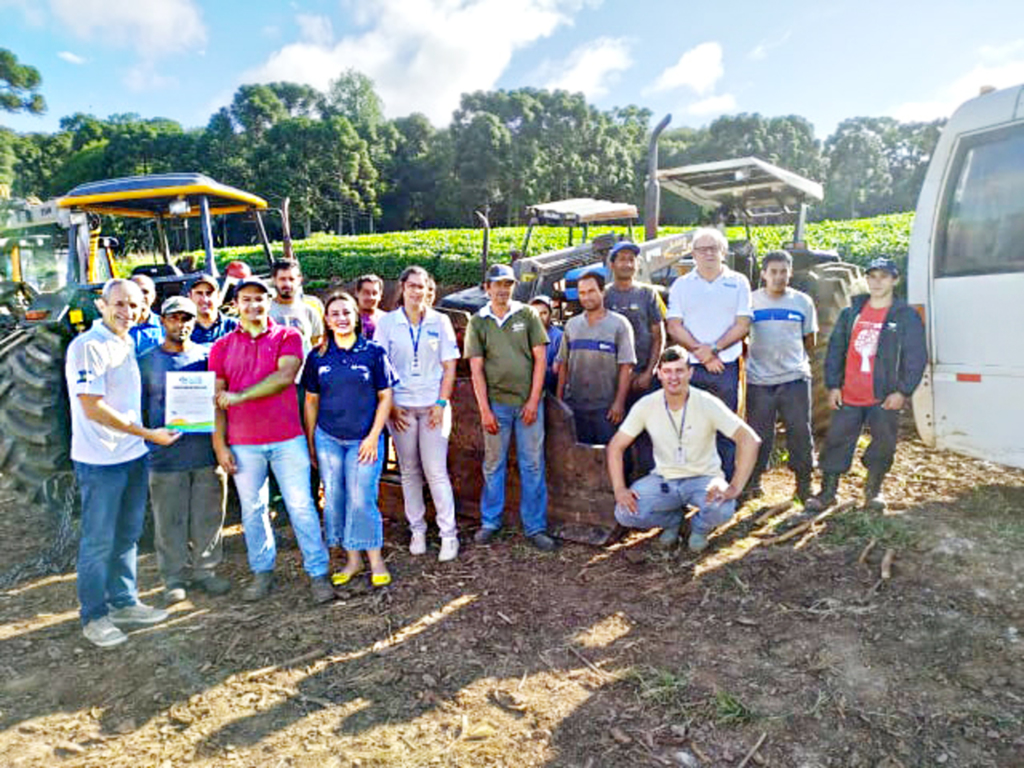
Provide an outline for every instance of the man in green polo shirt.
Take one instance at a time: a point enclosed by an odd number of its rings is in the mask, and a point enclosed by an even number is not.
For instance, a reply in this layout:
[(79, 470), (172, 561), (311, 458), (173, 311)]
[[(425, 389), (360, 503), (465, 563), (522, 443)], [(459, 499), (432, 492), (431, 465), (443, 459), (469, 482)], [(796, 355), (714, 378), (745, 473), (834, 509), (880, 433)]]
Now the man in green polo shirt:
[(547, 491), (545, 478), (543, 388), (545, 379), (547, 334), (537, 314), (528, 306), (511, 299), (516, 280), (512, 268), (506, 265), (494, 265), (487, 273), (485, 285), (490, 302), (468, 321), (465, 354), (470, 363), (474, 392), (481, 415), (485, 453), (483, 467), (484, 485), (480, 505), (482, 525), (474, 540), (479, 544), (488, 544), (502, 524), (508, 451), (511, 437), (515, 431), (521, 486), (520, 515), (526, 536), (535, 547), (543, 551), (553, 551), (558, 545), (546, 532)]

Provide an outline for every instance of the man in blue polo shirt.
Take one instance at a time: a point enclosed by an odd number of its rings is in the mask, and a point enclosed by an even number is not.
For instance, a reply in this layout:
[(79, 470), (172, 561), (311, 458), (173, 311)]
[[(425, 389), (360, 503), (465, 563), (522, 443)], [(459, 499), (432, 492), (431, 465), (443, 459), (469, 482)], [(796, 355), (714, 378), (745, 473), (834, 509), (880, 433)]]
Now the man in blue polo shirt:
[(209, 348), (213, 343), (238, 327), (237, 319), (223, 315), (219, 310), (221, 305), (221, 293), (215, 277), (209, 275), (201, 275), (192, 282), (189, 291), (189, 297), (196, 306), (197, 314), (190, 341)]
[(163, 342), (163, 330), (159, 315), (152, 309), (158, 297), (155, 284), (149, 276), (142, 274), (131, 276), (131, 281), (139, 287), (143, 297), (143, 301), (140, 306), (138, 319), (129, 332), (135, 343), (136, 356), (140, 357), (148, 351)]
[(792, 257), (785, 251), (770, 251), (762, 260), (762, 277), (766, 285), (752, 294), (754, 316), (749, 341), (746, 414), (748, 422), (761, 439), (758, 460), (745, 492), (746, 498), (757, 498), (762, 494), (761, 478), (772, 452), (777, 415), (785, 424), (788, 464), (797, 477), (797, 498), (804, 503), (810, 498), (813, 463), (813, 446), (811, 424), (811, 368), (809, 355), (814, 349), (818, 327), (815, 307), (809, 295), (788, 287), (792, 269)]
[[(722, 233), (713, 228), (700, 228), (694, 232), (692, 251), (696, 268), (676, 280), (670, 288), (667, 327), (671, 340), (681, 345), (689, 352), (692, 371), (691, 384), (714, 394), (735, 412), (738, 406), (739, 386), (739, 359), (742, 353), (742, 341), (748, 333), (753, 315), (749, 283), (746, 277), (730, 269), (723, 263), (728, 250), (728, 241)], [(735, 463), (735, 446), (729, 438), (719, 432), (717, 446), (726, 480), (731, 480)]]
[[(222, 560), (222, 534), (226, 497), (226, 473), (218, 466), (209, 434), (194, 433), (185, 435), (171, 448), (155, 446), (150, 449), (149, 484), (154, 513), (155, 543), (159, 569), (165, 586), (164, 598), (167, 605), (185, 600), (188, 585), (216, 595), (224, 594), (231, 588), (228, 580), (216, 575), (215, 569)], [(164, 427), (168, 373), (175, 372), (206, 372), (208, 349), (190, 340), (197, 313), (195, 303), (183, 296), (171, 296), (164, 302), (161, 319), (165, 333), (164, 343), (140, 357), (139, 364), (143, 387), (143, 420), (147, 427)]]

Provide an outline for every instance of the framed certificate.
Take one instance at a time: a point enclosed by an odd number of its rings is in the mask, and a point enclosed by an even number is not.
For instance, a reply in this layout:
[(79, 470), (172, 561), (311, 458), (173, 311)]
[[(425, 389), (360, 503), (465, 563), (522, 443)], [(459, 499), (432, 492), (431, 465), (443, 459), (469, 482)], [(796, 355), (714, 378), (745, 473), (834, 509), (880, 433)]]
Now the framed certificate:
[(215, 426), (215, 372), (168, 372), (166, 376), (165, 425), (168, 429), (191, 433), (213, 433)]

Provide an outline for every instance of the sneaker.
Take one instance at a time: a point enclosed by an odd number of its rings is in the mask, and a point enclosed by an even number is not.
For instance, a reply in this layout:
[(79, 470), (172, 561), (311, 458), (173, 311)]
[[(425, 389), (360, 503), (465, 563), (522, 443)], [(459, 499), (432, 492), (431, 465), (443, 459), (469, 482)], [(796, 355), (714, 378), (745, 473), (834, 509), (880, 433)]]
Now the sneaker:
[(665, 527), (657, 540), (658, 548), (667, 549), (674, 547), (678, 542), (680, 534), (680, 525)]
[(140, 602), (135, 604), (111, 610), (109, 616), (114, 625), (120, 628), (125, 627), (141, 627), (156, 624), (167, 620), (170, 614), (165, 610), (146, 605)]
[(166, 584), (163, 595), (165, 605), (172, 605), (186, 600), (187, 596), (186, 590), (184, 586), (179, 584)]
[(426, 536), (425, 532), (419, 532), (413, 531), (409, 550), (411, 555), (418, 556), (425, 554), (427, 549)]
[(335, 597), (334, 589), (329, 578), (325, 576), (316, 577), (311, 580), (311, 590), (314, 603), (321, 604), (332, 601)]
[(540, 551), (545, 552), (553, 552), (558, 549), (559, 545), (557, 541), (546, 533), (541, 532), (528, 537), (528, 539), (533, 546)]
[(698, 553), (704, 551), (708, 546), (708, 541), (706, 535), (695, 531), (692, 531), (689, 536), (688, 541), (688, 548), (691, 552)]
[(207, 575), (194, 579), (192, 583), (193, 587), (200, 589), (213, 596), (217, 596), (225, 594), (231, 590), (231, 583), (229, 579), (211, 573)]
[(481, 527), (476, 533), (474, 537), (474, 542), (479, 545), (486, 545), (490, 543), (497, 533), (498, 529), (485, 527)]
[(442, 537), (440, 551), (438, 557), (438, 562), (448, 562), (456, 559), (459, 552), (459, 542), (457, 537)]
[(89, 622), (83, 627), (83, 636), (94, 645), (101, 648), (107, 648), (119, 645), (127, 641), (128, 637), (113, 624), (109, 616), (105, 616)]
[(256, 602), (261, 600), (268, 596), (272, 588), (274, 579), (272, 571), (255, 573), (252, 581), (242, 592), (241, 599), (246, 602)]

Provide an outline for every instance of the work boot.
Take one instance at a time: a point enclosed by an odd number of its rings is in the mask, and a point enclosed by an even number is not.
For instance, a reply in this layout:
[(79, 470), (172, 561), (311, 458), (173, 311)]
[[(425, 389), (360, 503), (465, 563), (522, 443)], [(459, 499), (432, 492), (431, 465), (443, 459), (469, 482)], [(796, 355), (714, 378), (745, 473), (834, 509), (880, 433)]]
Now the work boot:
[(811, 479), (809, 475), (797, 476), (796, 497), (805, 507), (813, 495)]
[(268, 596), (273, 586), (274, 577), (272, 571), (254, 573), (252, 582), (241, 592), (241, 599), (246, 602), (256, 602), (261, 600)]
[(664, 528), (656, 541), (658, 548), (663, 549), (670, 549), (678, 543), (680, 534), (681, 523), (673, 526), (668, 526)]
[(192, 584), (193, 587), (205, 591), (208, 595), (215, 596), (219, 596), (227, 593), (231, 588), (231, 583), (229, 579), (217, 575), (213, 573), (211, 573), (194, 578)]
[(869, 470), (868, 476), (864, 488), (865, 500), (864, 509), (876, 512), (884, 512), (886, 508), (886, 502), (882, 492), (882, 487), (885, 475), (886, 473)]
[(544, 532), (540, 532), (528, 537), (529, 542), (538, 550), (544, 552), (554, 552), (559, 546), (556, 540)]
[(805, 507), (807, 511), (818, 512), (823, 511), (835, 503), (839, 484), (840, 475), (837, 473), (824, 473), (821, 489), (817, 495), (807, 500)]
[(311, 578), (311, 590), (313, 602), (317, 604), (322, 604), (332, 601), (335, 597), (334, 589), (328, 577), (326, 575), (318, 577)]

